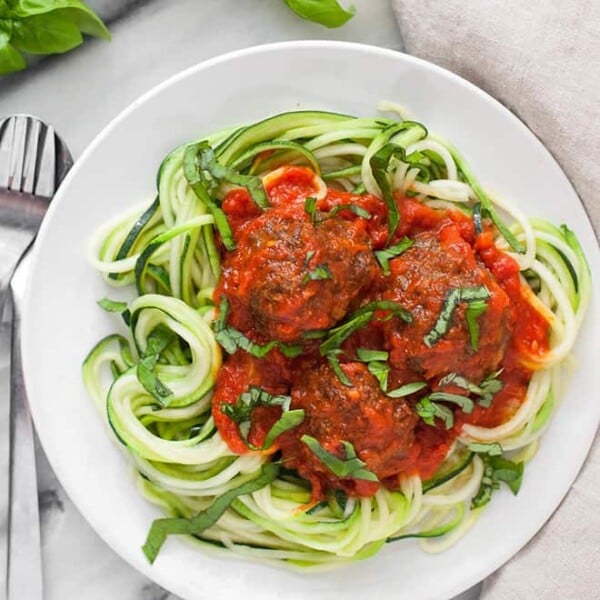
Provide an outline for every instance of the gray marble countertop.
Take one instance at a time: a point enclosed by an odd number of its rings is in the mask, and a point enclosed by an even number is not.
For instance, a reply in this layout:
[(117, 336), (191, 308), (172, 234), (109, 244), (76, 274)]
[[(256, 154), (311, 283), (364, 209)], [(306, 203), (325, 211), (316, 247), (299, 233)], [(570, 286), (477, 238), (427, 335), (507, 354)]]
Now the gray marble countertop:
[[(106, 18), (113, 37), (111, 44), (88, 38), (81, 48), (68, 54), (41, 60), (26, 71), (0, 80), (0, 116), (21, 112), (34, 114), (52, 123), (77, 157), (103, 127), (135, 98), (166, 78), (187, 67), (217, 54), (262, 43), (299, 39), (336, 39), (367, 43), (401, 50), (401, 41), (388, 0), (354, 0), (358, 15), (341, 29), (331, 30), (300, 20), (278, 0), (97, 0), (88, 2)], [(103, 600), (110, 597), (125, 600), (175, 600), (173, 596), (132, 569), (100, 540), (73, 505), (54, 476), (42, 450), (37, 449), (46, 600)], [(0, 481), (7, 482), (8, 409), (6, 400), (8, 384), (6, 326), (0, 330)], [(6, 490), (0, 483), (0, 599), (5, 587)], [(474, 599), (479, 594), (474, 591), (461, 596), (461, 600)]]

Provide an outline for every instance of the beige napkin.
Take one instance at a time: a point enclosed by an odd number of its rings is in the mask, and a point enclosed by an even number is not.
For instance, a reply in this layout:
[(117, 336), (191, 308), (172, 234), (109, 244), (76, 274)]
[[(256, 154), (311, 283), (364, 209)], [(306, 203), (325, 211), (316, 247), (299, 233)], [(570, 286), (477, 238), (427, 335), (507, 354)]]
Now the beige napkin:
[[(582, 197), (598, 234), (600, 230), (600, 77), (600, 0), (419, 0), (392, 0), (406, 51), (454, 71), (490, 93), (518, 115), (553, 153)], [(485, 582), (482, 600), (535, 600), (540, 599), (591, 600), (600, 597), (600, 445), (599, 440), (571, 492), (546, 526), (516, 557)]]

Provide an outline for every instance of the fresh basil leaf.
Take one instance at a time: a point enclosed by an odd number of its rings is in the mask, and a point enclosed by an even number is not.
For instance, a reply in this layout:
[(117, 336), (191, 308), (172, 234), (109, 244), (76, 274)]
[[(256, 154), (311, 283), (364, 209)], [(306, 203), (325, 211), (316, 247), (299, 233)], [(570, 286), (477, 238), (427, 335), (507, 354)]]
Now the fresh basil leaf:
[(284, 412), (282, 415), (270, 429), (265, 438), (261, 449), (265, 450), (270, 448), (277, 437), (283, 433), (300, 425), (303, 421), (305, 417), (305, 411), (302, 409), (297, 409)]
[(391, 259), (400, 255), (413, 245), (413, 241), (406, 237), (404, 237), (399, 243), (382, 250), (375, 251), (375, 255), (382, 268), (384, 275), (388, 275), (390, 273), (389, 262)]
[(407, 396), (423, 389), (428, 385), (424, 382), (411, 382), (413, 383), (408, 383), (386, 393), (387, 396), (393, 398), (398, 398)]
[(389, 352), (385, 351), (374, 350), (362, 348), (357, 348), (356, 353), (359, 361), (363, 362), (380, 361), (387, 361), (389, 357)]
[(5, 39), (5, 43), (0, 43), (0, 76), (15, 72), (25, 69), (27, 65), (23, 56)]
[(452, 288), (447, 291), (439, 314), (433, 327), (423, 338), (424, 343), (430, 348), (438, 342), (451, 329), (454, 313), (460, 302), (471, 303), (488, 299), (491, 295), (485, 286), (476, 286), (474, 287)]
[(305, 257), (303, 265), (306, 269), (310, 263), (310, 262), (316, 253), (316, 251), (312, 250), (308, 251), (307, 250)]
[(78, 27), (75, 23), (54, 13), (48, 13), (29, 17), (15, 21), (11, 41), (15, 47), (22, 51), (32, 54), (45, 54), (64, 53), (74, 48), (82, 43), (83, 39)]
[(493, 491), (499, 487), (499, 482), (504, 482), (515, 496), (518, 492), (522, 483), (524, 468), (524, 462), (516, 463), (497, 455), (481, 455), (484, 462), (484, 472), (478, 493), (472, 499), (471, 504), (472, 508), (478, 508), (485, 505), (490, 501)]
[(473, 452), (480, 454), (486, 454), (490, 456), (501, 456), (503, 451), (501, 444), (497, 443), (478, 443), (474, 442), (468, 444), (468, 449)]
[(352, 387), (352, 383), (346, 374), (343, 370), (340, 365), (339, 359), (337, 358), (336, 353), (333, 351), (327, 354), (327, 358), (334, 372), (342, 384), (348, 387)]
[(405, 321), (410, 323), (412, 320), (412, 314), (398, 303), (392, 301), (383, 300), (371, 302), (358, 309), (351, 314), (347, 321), (336, 327), (329, 330), (327, 334), (327, 339), (319, 346), (321, 355), (326, 355), (332, 350), (338, 348), (351, 335), (356, 331), (367, 325), (373, 317), (376, 311), (381, 310), (390, 312), (390, 317), (398, 317)]
[(169, 402), (173, 395), (172, 391), (162, 383), (154, 371), (156, 363), (155, 357), (147, 357), (141, 359), (137, 366), (136, 371), (137, 379), (147, 392), (162, 406), (168, 406)]
[(322, 463), (326, 467), (335, 475), (340, 478), (348, 478), (361, 479), (371, 481), (379, 481), (374, 473), (366, 468), (366, 463), (359, 459), (352, 444), (346, 440), (341, 442), (343, 449), (344, 457), (341, 458), (334, 454), (329, 452), (312, 436), (306, 434), (301, 437), (301, 441), (306, 444)]
[(444, 422), (446, 429), (450, 429), (454, 423), (454, 416), (451, 410), (447, 407), (431, 401), (430, 396), (425, 396), (416, 404), (415, 409), (418, 414), (426, 424), (433, 426), (435, 425), (435, 417), (439, 418)]
[(9, 18), (3, 16), (1, 1), (0, 3), (0, 48), (9, 43), (10, 39), (12, 35), (13, 25), (13, 20)]
[[(223, 404), (220, 411), (237, 424), (240, 435), (249, 447), (253, 449), (269, 449), (276, 437), (288, 430), (297, 426), (303, 421), (305, 412), (301, 409), (290, 410), (291, 397), (286, 395), (273, 395), (258, 386), (250, 386), (247, 391), (241, 394), (233, 404)], [(252, 413), (257, 406), (279, 406), (282, 411), (282, 415), (269, 431), (264, 439), (262, 448), (256, 448), (248, 442), (248, 435), (250, 431)]]
[(234, 354), (239, 348), (258, 358), (263, 358), (272, 350), (276, 347), (288, 358), (292, 358), (300, 355), (303, 350), (301, 344), (289, 344), (276, 341), (271, 341), (263, 345), (256, 343), (252, 341), (240, 331), (227, 324), (227, 319), (229, 312), (229, 301), (224, 295), (221, 299), (217, 319), (213, 321), (212, 325), (216, 340), (228, 354)]
[(474, 407), (474, 403), (469, 397), (456, 394), (447, 393), (443, 392), (434, 392), (430, 394), (430, 400), (434, 402), (438, 402), (443, 401), (450, 402), (459, 405), (462, 411), (468, 414), (472, 413)]
[(204, 204), (215, 219), (215, 224), (225, 248), (230, 251), (235, 249), (236, 246), (232, 231), (225, 214), (209, 192), (210, 186), (210, 182), (206, 178), (199, 165), (199, 160), (203, 153), (208, 149), (212, 150), (208, 142), (205, 141), (187, 146), (184, 153), (183, 166), (184, 175), (188, 183), (196, 195)]
[(400, 215), (396, 201), (394, 196), (389, 174), (389, 169), (393, 158), (400, 160), (405, 157), (404, 149), (400, 146), (393, 144), (386, 144), (370, 158), (370, 166), (374, 177), (381, 191), (383, 200), (388, 210), (388, 240), (391, 240), (400, 222)]
[(117, 312), (122, 313), (128, 309), (128, 302), (116, 301), (105, 297), (96, 302), (102, 308), (108, 312)]
[(478, 396), (477, 403), (483, 407), (490, 407), (494, 394), (501, 390), (503, 386), (502, 380), (497, 379), (502, 370), (498, 371), (490, 374), (479, 386), (460, 375), (454, 372), (450, 373), (439, 381), (439, 386), (442, 387), (449, 385), (454, 385), (470, 392)]
[(314, 197), (306, 197), (304, 204), (304, 211), (309, 215), (311, 223), (314, 223), (316, 219), (317, 207), (317, 199)]
[(247, 189), (252, 199), (258, 207), (266, 210), (270, 205), (260, 177), (249, 175), (243, 175), (231, 167), (225, 166), (218, 162), (213, 149), (209, 144), (203, 144), (197, 156), (197, 161), (199, 168), (203, 173), (205, 178), (211, 182), (209, 186), (214, 190), (221, 182), (225, 182), (244, 187)]
[(385, 392), (387, 390), (388, 380), (389, 373), (391, 368), (387, 363), (378, 361), (372, 361), (367, 364), (367, 367), (370, 373), (376, 378), (379, 383), (381, 390)]
[(469, 303), (466, 309), (465, 315), (471, 346), (473, 350), (477, 351), (479, 346), (479, 325), (477, 320), (487, 309), (487, 302), (484, 300), (480, 300)]
[(354, 6), (350, 6), (348, 10), (344, 9), (336, 0), (284, 0), (288, 7), (303, 19), (317, 23), (329, 28), (336, 28), (343, 25), (354, 16), (355, 12)]
[(17, 0), (13, 5), (12, 11), (14, 15), (23, 18), (51, 13), (52, 12), (61, 18), (66, 19), (76, 24), (82, 32), (94, 36), (108, 40), (111, 39), (110, 33), (100, 18), (83, 2), (79, 0)]
[(268, 485), (277, 478), (280, 466), (276, 463), (266, 463), (261, 469), (260, 473), (255, 479), (247, 481), (217, 497), (209, 507), (190, 519), (182, 518), (164, 518), (155, 520), (152, 525), (142, 549), (150, 563), (154, 562), (168, 535), (176, 534), (199, 535), (205, 530), (216, 523), (237, 497), (250, 494), (263, 488)]
[(328, 265), (324, 263), (317, 266), (306, 274), (301, 282), (305, 285), (311, 280), (315, 281), (322, 280), (332, 279), (333, 277)]
[(347, 210), (358, 216), (367, 220), (371, 219), (371, 213), (359, 206), (355, 204), (349, 203), (351, 204), (342, 204), (334, 206), (330, 212), (329, 210), (328, 217), (331, 217), (335, 215), (340, 212)]

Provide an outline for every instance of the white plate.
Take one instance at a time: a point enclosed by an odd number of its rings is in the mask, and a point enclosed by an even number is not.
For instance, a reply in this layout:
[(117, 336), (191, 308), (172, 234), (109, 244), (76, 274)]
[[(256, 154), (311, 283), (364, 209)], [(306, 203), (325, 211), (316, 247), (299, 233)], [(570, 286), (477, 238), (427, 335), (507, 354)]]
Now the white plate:
[(298, 109), (325, 109), (371, 117), (379, 99), (392, 99), (407, 107), (415, 118), (454, 142), (466, 156), (484, 184), (519, 204), (524, 211), (573, 227), (587, 254), (593, 272), (600, 273), (600, 257), (593, 231), (575, 192), (552, 157), (522, 123), (492, 98), (462, 79), (438, 67), (397, 52), (353, 44), (332, 42), (294, 42), (253, 48), (210, 60), (175, 76), (136, 101), (98, 136), (69, 174), (52, 205), (36, 244), (26, 305), (23, 337), (27, 387), (38, 433), (56, 474), (78, 508), (104, 540), (131, 564), (164, 587), (186, 598), (305, 599), (343, 598), (350, 600), (384, 593), (414, 600), (449, 598), (491, 573), (522, 547), (546, 521), (570, 487), (587, 454), (600, 418), (600, 404), (595, 396), (600, 384), (594, 345), (598, 331), (600, 290), (596, 278), (592, 302), (575, 350), (581, 365), (570, 383), (568, 393), (533, 462), (527, 467), (523, 486), (517, 498), (499, 491), (477, 524), (460, 543), (441, 555), (424, 555), (413, 542), (391, 544), (372, 559), (326, 574), (299, 574), (244, 562), (213, 558), (181, 540), (169, 539), (153, 567), (148, 564), (140, 549), (156, 510), (143, 500), (134, 486), (127, 460), (110, 437), (81, 383), (81, 361), (96, 341), (113, 330), (115, 319), (99, 310), (95, 301), (108, 293), (100, 279), (83, 258), (87, 240), (98, 225), (127, 207), (153, 197), (156, 172), (162, 158), (177, 144), (222, 127), (253, 121), (283, 111)]

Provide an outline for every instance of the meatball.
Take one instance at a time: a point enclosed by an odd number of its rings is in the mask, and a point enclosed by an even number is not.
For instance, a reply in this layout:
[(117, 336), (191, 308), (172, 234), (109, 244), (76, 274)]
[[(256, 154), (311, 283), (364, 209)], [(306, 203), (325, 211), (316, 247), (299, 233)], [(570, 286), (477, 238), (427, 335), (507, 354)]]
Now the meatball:
[(216, 295), (224, 294), (231, 303), (230, 323), (255, 339), (295, 342), (301, 340), (303, 332), (330, 328), (346, 315), (353, 302), (371, 283), (377, 276), (378, 271), (363, 220), (345, 221), (332, 217), (313, 224), (301, 206), (271, 208), (247, 226), (238, 242), (237, 249), (225, 257), (221, 278)]
[[(451, 222), (446, 222), (439, 232), (425, 232), (415, 236), (413, 246), (401, 255), (390, 262), (390, 276), (383, 297), (400, 303), (412, 313), (413, 321), (410, 325), (391, 323), (386, 332), (390, 349), (390, 362), (400, 373), (400, 378), (410, 379), (411, 372), (429, 380), (451, 372), (457, 372), (474, 381), (478, 381), (497, 368), (503, 356), (506, 343), (510, 334), (510, 317), (509, 298), (485, 266), (478, 262), (472, 248), (461, 236), (459, 228)], [(490, 294), (485, 312), (478, 317), (479, 339), (477, 350), (472, 347), (465, 315), (466, 305), (460, 302), (453, 316), (449, 330), (435, 344), (426, 345), (424, 338), (433, 328), (442, 309), (447, 292), (453, 288), (475, 287), (485, 286)]]
[(413, 430), (418, 419), (415, 413), (403, 399), (392, 399), (383, 394), (378, 383), (363, 363), (342, 363), (341, 368), (351, 382), (351, 387), (344, 385), (327, 362), (316, 368), (302, 373), (292, 389), (292, 407), (305, 409), (305, 419), (299, 427), (284, 434), (279, 439), (284, 462), (312, 483), (315, 500), (322, 497), (325, 489), (331, 487), (362, 496), (374, 494), (381, 485), (377, 482), (348, 478), (341, 479), (329, 470), (300, 438), (306, 434), (314, 437), (325, 450), (344, 459), (342, 441), (351, 442), (359, 459), (366, 463), (366, 468), (374, 473), (380, 481), (396, 476), (402, 472), (404, 462), (409, 457), (414, 439)]

